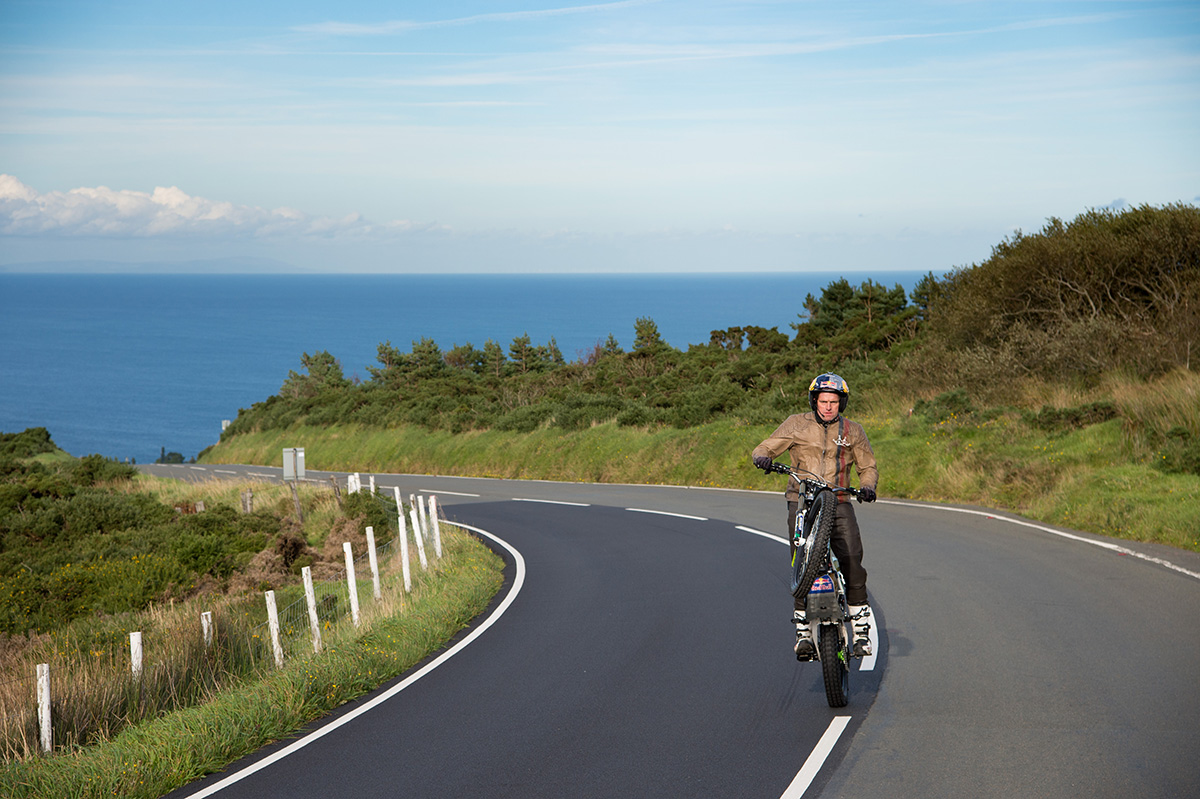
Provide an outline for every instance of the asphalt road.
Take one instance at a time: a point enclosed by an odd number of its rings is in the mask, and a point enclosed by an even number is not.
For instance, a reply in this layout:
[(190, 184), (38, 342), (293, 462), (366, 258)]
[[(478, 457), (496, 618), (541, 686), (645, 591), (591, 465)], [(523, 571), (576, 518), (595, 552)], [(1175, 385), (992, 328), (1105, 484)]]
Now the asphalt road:
[[(780, 494), (721, 490), (378, 475), (376, 485), (437, 494), (447, 517), (486, 531), (510, 545), (507, 585), (487, 629), (417, 681), (398, 681), (309, 728), (326, 733), (277, 744), (172, 795), (233, 797), (432, 796), (544, 797), (557, 796), (770, 797), (803, 796), (1195, 796), (1200, 767), (1200, 555), (1167, 548), (1130, 544), (1028, 523), (985, 511), (886, 502), (859, 506), (873, 608), (881, 625), (877, 659), (851, 674), (850, 705), (835, 712), (826, 705), (819, 664), (797, 664), (792, 655), (784, 543), (754, 532), (781, 533), (785, 514)], [(140, 467), (187, 480), (280, 474), (266, 467)]]

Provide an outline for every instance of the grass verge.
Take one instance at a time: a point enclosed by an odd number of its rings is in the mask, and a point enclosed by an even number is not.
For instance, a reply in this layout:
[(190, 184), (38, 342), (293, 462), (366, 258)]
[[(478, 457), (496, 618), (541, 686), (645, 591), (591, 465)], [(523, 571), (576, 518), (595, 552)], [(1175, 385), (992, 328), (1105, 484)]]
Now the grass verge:
[(221, 692), (210, 701), (126, 729), (109, 740), (54, 756), (12, 761), (0, 765), (0, 795), (7, 797), (156, 797), (220, 768), (266, 744), (287, 735), (308, 722), (398, 676), (441, 647), (486, 607), (502, 584), (502, 560), (476, 539), (463, 533), (444, 535), (444, 557), (430, 572), (415, 571), (413, 593), (403, 596), (395, 574), (389, 582), (390, 612), (379, 612), (357, 629), (344, 623), (328, 633), (322, 654), (294, 658), (262, 678)]

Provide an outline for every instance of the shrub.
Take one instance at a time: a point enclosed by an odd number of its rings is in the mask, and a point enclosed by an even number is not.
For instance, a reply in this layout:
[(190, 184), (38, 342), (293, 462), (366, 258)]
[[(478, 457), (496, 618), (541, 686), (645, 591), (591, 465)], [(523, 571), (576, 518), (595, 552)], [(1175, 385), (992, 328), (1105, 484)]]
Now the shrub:
[(1115, 403), (1108, 401), (1099, 401), (1076, 407), (1066, 408), (1057, 408), (1047, 405), (1035, 413), (1026, 412), (1022, 415), (1026, 422), (1041, 429), (1049, 431), (1077, 429), (1110, 420), (1120, 415)]
[(959, 388), (940, 394), (931, 400), (918, 400), (913, 407), (913, 412), (920, 415), (929, 421), (936, 422), (947, 420), (956, 416), (964, 416), (974, 412), (974, 407), (965, 389)]

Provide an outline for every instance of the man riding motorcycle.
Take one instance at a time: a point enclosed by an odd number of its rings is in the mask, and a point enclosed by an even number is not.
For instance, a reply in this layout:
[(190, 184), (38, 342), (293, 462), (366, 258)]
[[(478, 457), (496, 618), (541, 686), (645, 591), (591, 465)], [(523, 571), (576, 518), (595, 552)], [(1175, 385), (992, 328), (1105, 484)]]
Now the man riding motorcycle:
[[(792, 468), (809, 471), (830, 485), (849, 486), (850, 466), (854, 466), (859, 476), (861, 501), (873, 502), (878, 479), (875, 456), (862, 426), (843, 417), (850, 396), (847, 382), (836, 374), (826, 373), (816, 377), (809, 386), (810, 413), (796, 414), (785, 419), (773, 433), (752, 451), (752, 461), (756, 467), (765, 469), (784, 451), (789, 452)], [(846, 584), (846, 596), (853, 629), (853, 653), (858, 656), (871, 654), (870, 633), (870, 611), (866, 587), (867, 573), (862, 564), (863, 550), (858, 523), (849, 495), (840, 494), (831, 539), (832, 550), (838, 559)], [(798, 660), (810, 660), (815, 657), (816, 650), (802, 600), (796, 600), (794, 614), (797, 637), (795, 650)], [(788, 533), (790, 538), (799, 509), (800, 493), (794, 478), (785, 492), (788, 509)]]

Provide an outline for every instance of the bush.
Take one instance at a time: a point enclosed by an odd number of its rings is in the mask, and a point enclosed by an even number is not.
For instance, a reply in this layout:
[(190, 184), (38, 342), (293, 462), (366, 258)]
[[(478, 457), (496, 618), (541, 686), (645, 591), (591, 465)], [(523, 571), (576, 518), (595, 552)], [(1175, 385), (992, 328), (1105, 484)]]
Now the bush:
[(1167, 440), (1158, 454), (1154, 462), (1156, 468), (1168, 473), (1187, 473), (1200, 475), (1200, 440), (1187, 429), (1181, 426), (1170, 428), (1167, 434)]
[(344, 499), (342, 512), (346, 518), (358, 520), (358, 532), (363, 535), (367, 526), (373, 527), (379, 534), (396, 526), (396, 512), (394, 498), (371, 494), (365, 490), (357, 493), (347, 495)]
[(1072, 408), (1055, 408), (1048, 405), (1044, 406), (1036, 413), (1024, 412), (1023, 417), (1026, 422), (1043, 430), (1052, 431), (1062, 431), (1078, 429), (1094, 424), (1104, 422), (1119, 416), (1119, 411), (1112, 401), (1100, 401)]
[(932, 400), (918, 400), (913, 407), (913, 412), (932, 422), (944, 421), (956, 417), (966, 416), (974, 412), (974, 407), (965, 389), (960, 388), (940, 394)]
[(29, 458), (39, 454), (56, 452), (58, 448), (52, 441), (48, 430), (42, 426), (28, 429), (20, 433), (0, 433), (0, 458)]

